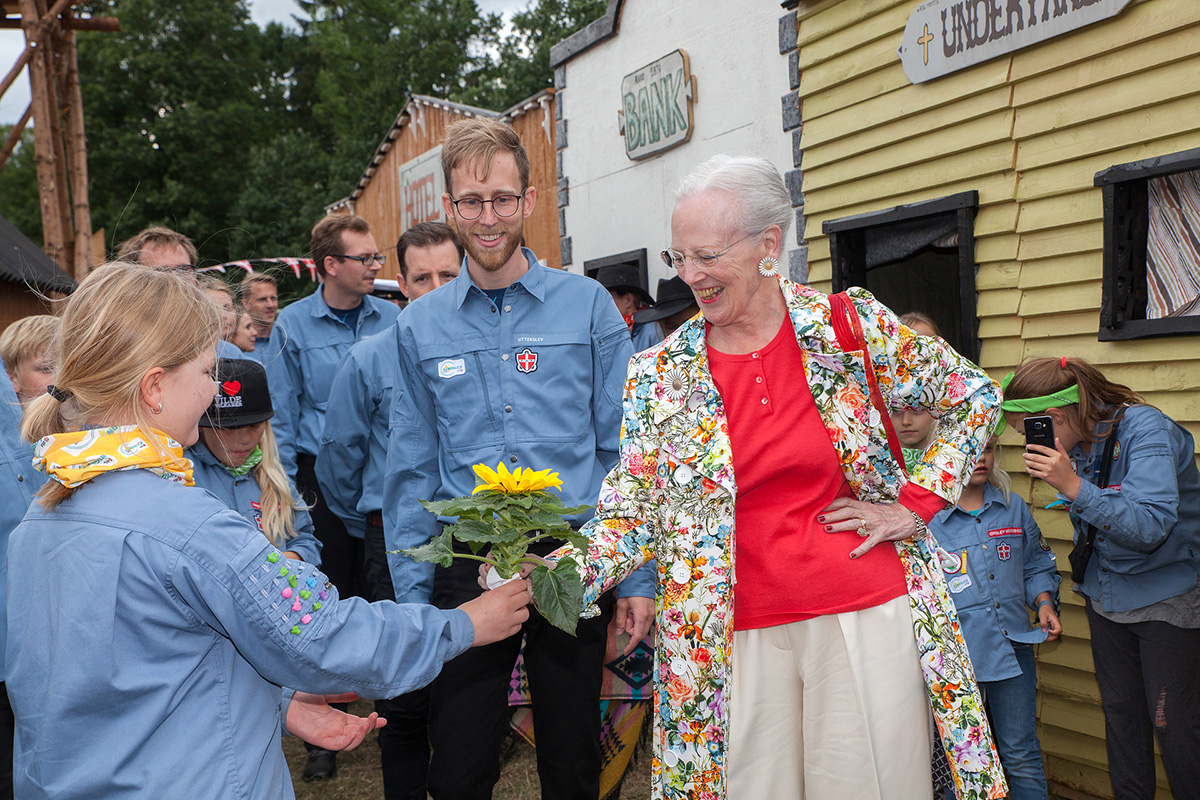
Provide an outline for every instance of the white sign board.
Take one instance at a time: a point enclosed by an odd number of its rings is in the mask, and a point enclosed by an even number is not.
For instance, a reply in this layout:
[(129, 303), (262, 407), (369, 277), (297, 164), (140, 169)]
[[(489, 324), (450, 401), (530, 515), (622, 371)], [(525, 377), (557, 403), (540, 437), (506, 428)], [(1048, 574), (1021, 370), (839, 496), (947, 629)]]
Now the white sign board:
[(921, 83), (1051, 39), (1118, 15), (1133, 0), (930, 0), (917, 8), (908, 19), (901, 46), (897, 49), (906, 75), (913, 84)]
[(695, 97), (695, 83), (691, 73), (687, 54), (682, 50), (677, 50), (624, 77), (621, 90), (623, 108), (620, 113), (620, 134), (624, 137), (626, 155), (631, 160), (637, 160), (666, 150), (684, 143), (690, 139), (693, 128), (692, 104)]
[(416, 224), (429, 221), (444, 221), (442, 198), (444, 191), (444, 179), (441, 163), (441, 145), (399, 166), (401, 230), (406, 231)]

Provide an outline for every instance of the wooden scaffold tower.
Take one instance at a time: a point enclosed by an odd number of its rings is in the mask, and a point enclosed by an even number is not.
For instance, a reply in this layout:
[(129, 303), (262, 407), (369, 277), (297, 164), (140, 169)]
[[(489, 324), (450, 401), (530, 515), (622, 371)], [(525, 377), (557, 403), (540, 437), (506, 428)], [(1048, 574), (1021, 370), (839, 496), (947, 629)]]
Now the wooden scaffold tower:
[(72, 0), (55, 0), (51, 6), (47, 0), (0, 0), (0, 28), (23, 28), (26, 47), (0, 83), (0, 98), (8, 91), (24, 67), (28, 66), (31, 101), (0, 150), (0, 169), (6, 163), (31, 119), (33, 123), (35, 158), (46, 255), (78, 280), (83, 278), (91, 264), (92, 230), (88, 191), (87, 153), (76, 46), (76, 30), (119, 31), (119, 21), (114, 18), (82, 18), (75, 16)]

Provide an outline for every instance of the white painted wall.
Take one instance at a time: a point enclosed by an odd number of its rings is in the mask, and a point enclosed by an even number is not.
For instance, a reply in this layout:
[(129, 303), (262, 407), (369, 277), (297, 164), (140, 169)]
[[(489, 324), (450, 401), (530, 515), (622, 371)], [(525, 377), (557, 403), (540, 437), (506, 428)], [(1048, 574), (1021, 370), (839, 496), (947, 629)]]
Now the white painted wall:
[[(783, 174), (792, 169), (791, 135), (782, 129), (781, 97), (789, 92), (787, 58), (778, 53), (778, 19), (785, 14), (779, 3), (768, 0), (625, 0), (617, 35), (565, 62), (565, 85), (562, 96), (568, 143), (563, 160), (564, 174), (569, 180), (569, 205), (565, 208), (566, 234), (572, 238), (572, 270), (581, 274), (586, 260), (640, 248), (647, 248), (650, 291), (654, 294), (658, 279), (674, 275), (656, 256), (668, 243), (673, 192), (681, 179), (706, 159), (718, 153), (759, 156), (771, 160)], [(636, 162), (628, 160), (618, 126), (622, 77), (678, 48), (687, 52), (697, 85), (697, 100), (693, 106), (695, 125), (691, 141), (664, 153)], [(796, 249), (794, 229), (787, 234), (788, 250)], [(789, 261), (786, 255), (780, 259), (785, 275)]]

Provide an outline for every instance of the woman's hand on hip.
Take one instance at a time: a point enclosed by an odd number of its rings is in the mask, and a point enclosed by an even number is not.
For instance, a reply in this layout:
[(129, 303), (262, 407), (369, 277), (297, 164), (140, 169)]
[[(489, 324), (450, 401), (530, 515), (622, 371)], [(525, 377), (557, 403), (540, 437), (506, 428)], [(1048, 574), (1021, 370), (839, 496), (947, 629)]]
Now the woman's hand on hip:
[(861, 544), (850, 553), (850, 558), (854, 559), (863, 555), (880, 543), (910, 538), (918, 532), (918, 526), (912, 512), (900, 504), (875, 504), (848, 498), (837, 498), (816, 517), (826, 533), (843, 535), (852, 532), (863, 538)]

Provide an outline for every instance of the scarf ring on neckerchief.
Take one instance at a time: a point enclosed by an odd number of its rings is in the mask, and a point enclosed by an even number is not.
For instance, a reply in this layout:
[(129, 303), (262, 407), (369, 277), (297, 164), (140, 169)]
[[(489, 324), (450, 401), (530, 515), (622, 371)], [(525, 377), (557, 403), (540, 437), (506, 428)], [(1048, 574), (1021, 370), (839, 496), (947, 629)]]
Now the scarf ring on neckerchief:
[(72, 490), (103, 473), (135, 469), (145, 469), (163, 478), (194, 487), (192, 463), (183, 456), (183, 447), (171, 437), (157, 431), (150, 432), (159, 440), (161, 449), (166, 451), (169, 460), (164, 460), (159, 449), (150, 444), (146, 433), (136, 426), (115, 426), (80, 431), (51, 434), (41, 438), (34, 446), (33, 466)]

